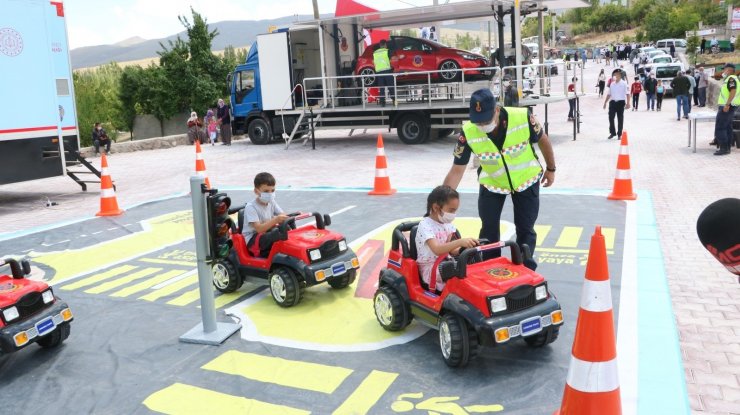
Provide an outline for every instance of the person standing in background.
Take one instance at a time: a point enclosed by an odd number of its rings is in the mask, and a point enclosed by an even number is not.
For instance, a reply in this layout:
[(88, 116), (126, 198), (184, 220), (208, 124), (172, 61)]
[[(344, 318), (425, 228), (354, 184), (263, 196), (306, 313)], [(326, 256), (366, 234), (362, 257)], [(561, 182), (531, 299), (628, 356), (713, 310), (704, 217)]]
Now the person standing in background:
[(638, 111), (640, 93), (642, 92), (642, 86), (639, 77), (635, 75), (634, 81), (631, 85), (630, 93), (632, 97), (632, 107), (633, 105), (632, 111)]
[[(606, 109), (607, 103), (609, 104), (609, 111), (608, 113), (610, 134), (608, 139), (616, 137), (620, 140), (623, 128), (624, 109), (630, 109), (628, 85), (626, 81), (622, 80), (622, 71), (616, 68), (612, 73), (612, 81), (609, 87), (609, 92), (604, 102), (603, 108)], [(614, 120), (616, 115), (618, 122), (618, 129), (615, 129)]]
[(230, 146), (232, 137), (230, 108), (229, 105), (226, 105), (223, 99), (219, 99), (218, 102), (217, 117), (221, 132), (222, 142), (223, 145)]
[(665, 87), (662, 80), (659, 80), (657, 84), (656, 90), (657, 106), (657, 111), (660, 112), (662, 107), (662, 103), (665, 91)]
[(654, 74), (650, 73), (646, 78), (643, 85), (646, 94), (647, 102), (647, 106), (646, 110), (651, 111), (649, 110), (655, 111), (655, 98), (657, 85), (657, 81)]
[(676, 98), (677, 121), (680, 121), (681, 117), (681, 110), (683, 107), (684, 118), (688, 119), (689, 108), (688, 99), (688, 92), (691, 84), (687, 77), (684, 75), (683, 71), (679, 71), (670, 84), (673, 91), (673, 94)]
[(703, 67), (698, 68), (698, 80), (697, 84), (699, 107), (706, 107), (706, 92), (708, 84), (708, 78), (705, 72)]
[(603, 95), (606, 82), (606, 78), (605, 73), (603, 68), (602, 68), (598, 77), (598, 85), (597, 83), (599, 93), (599, 97), (602, 97)]
[(702, 37), (700, 45), (700, 54), (704, 54), (705, 53), (706, 43), (706, 38), (704, 37)]
[(694, 92), (697, 86), (695, 79), (691, 70), (687, 70), (686, 73), (686, 77), (689, 81), (690, 82), (690, 86), (688, 92), (688, 101), (689, 113), (691, 112), (692, 104), (692, 99), (694, 99)]

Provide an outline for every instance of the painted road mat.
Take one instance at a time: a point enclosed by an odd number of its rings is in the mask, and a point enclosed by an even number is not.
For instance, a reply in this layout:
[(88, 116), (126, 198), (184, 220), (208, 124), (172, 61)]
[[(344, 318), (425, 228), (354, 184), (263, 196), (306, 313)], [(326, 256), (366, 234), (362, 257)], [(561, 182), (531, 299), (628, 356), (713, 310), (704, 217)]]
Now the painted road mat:
[[(33, 277), (47, 280), (76, 313), (71, 335), (61, 348), (46, 351), (34, 345), (15, 354), (0, 357), (0, 388), (4, 394), (3, 411), (10, 413), (67, 413), (272, 414), (551, 414), (559, 405), (566, 379), (590, 238), (596, 225), (601, 225), (606, 238), (617, 329), (621, 386), (625, 413), (646, 413), (662, 405), (657, 413), (685, 413), (683, 373), (649, 195), (636, 202), (613, 202), (598, 194), (543, 194), (537, 228), (538, 238), (535, 259), (564, 310), (565, 323), (556, 342), (541, 349), (528, 348), (523, 341), (484, 350), (466, 369), (448, 369), (441, 357), (437, 332), (415, 323), (397, 334), (384, 331), (375, 320), (372, 304), (378, 273), (385, 263), (393, 227), (402, 220), (419, 217), (425, 211), (426, 191), (401, 193), (388, 197), (368, 197), (364, 192), (333, 190), (279, 190), (278, 201), (285, 211), (319, 211), (333, 215), (333, 230), (343, 233), (361, 260), (359, 279), (348, 289), (333, 290), (325, 284), (309, 288), (300, 304), (287, 310), (275, 305), (265, 286), (247, 283), (235, 293), (215, 296), (218, 319), (241, 321), (243, 329), (219, 347), (179, 343), (178, 338), (201, 320), (189, 197), (177, 197), (139, 205), (118, 217), (88, 219), (22, 235), (0, 235), (0, 251), (4, 255), (25, 255), (33, 259)], [(477, 194), (463, 192), (456, 225), (464, 236), (478, 236)], [(514, 234), (511, 203), (507, 201), (501, 225), (504, 240)], [(253, 197), (252, 191), (236, 190), (228, 192), (235, 204)]]

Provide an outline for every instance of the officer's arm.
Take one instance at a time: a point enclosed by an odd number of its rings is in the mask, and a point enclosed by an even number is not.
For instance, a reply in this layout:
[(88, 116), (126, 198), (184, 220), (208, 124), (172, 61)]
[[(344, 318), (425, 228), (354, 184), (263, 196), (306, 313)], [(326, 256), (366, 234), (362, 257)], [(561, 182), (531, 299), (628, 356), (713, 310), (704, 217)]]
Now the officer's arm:
[(465, 172), (466, 165), (461, 165), (453, 164), (447, 175), (444, 180), (443, 184), (451, 187), (455, 190), (459, 185)]
[(733, 88), (729, 89), (729, 95), (727, 100), (726, 105), (727, 106), (729, 107), (733, 101), (737, 91), (737, 86), (734, 87), (736, 88)]
[(537, 142), (540, 149), (545, 160), (546, 166), (548, 168), (553, 169), (556, 167), (553, 148), (550, 140), (547, 134), (543, 133)]

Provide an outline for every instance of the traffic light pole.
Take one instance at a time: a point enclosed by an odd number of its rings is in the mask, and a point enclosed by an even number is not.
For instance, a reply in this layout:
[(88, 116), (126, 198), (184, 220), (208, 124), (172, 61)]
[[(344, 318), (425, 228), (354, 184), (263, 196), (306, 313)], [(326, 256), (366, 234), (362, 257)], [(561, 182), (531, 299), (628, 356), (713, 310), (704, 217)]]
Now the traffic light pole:
[(194, 233), (195, 237), (197, 265), (201, 309), (202, 315), (202, 322), (180, 337), (180, 342), (214, 345), (219, 345), (241, 328), (241, 324), (222, 322), (217, 322), (211, 271), (207, 260), (209, 249), (207, 225), (206, 193), (207, 191), (204, 187), (204, 178), (196, 176), (190, 178)]

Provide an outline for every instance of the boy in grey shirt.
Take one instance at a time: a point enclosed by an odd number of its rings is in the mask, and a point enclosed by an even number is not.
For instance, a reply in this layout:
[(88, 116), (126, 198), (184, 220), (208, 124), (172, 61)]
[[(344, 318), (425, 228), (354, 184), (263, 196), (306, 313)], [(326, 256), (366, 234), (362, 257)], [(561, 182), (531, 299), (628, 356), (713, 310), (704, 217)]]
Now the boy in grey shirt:
[(245, 218), (245, 224), (242, 232), (247, 243), (247, 248), (254, 257), (268, 257), (272, 246), (280, 237), (276, 226), (284, 222), (288, 217), (275, 201), (275, 191), (276, 179), (269, 173), (263, 172), (256, 175), (254, 181), (254, 191), (257, 196), (255, 200), (247, 203), (244, 210)]

